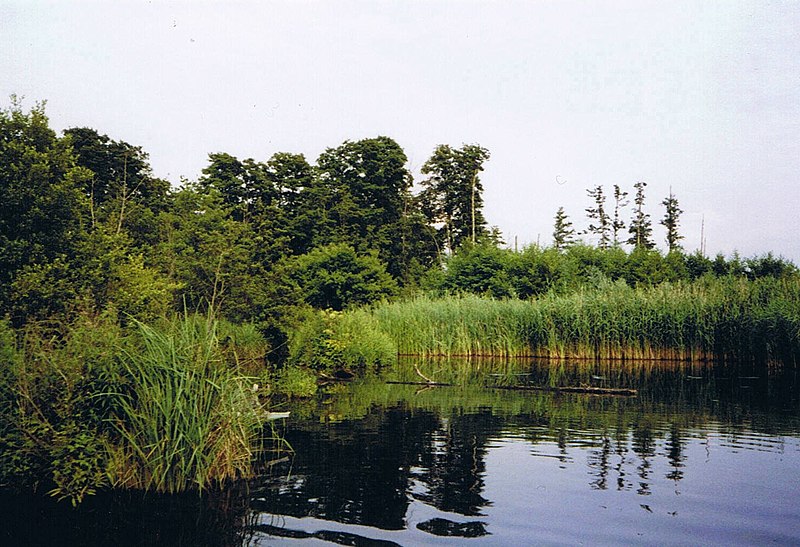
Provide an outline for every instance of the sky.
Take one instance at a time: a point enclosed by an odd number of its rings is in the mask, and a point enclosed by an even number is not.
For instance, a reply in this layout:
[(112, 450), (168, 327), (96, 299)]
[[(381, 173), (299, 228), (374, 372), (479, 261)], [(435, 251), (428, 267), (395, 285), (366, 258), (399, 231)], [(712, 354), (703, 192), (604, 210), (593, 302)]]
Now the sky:
[(698, 250), (703, 235), (707, 254), (758, 256), (770, 251), (800, 264), (799, 218), (800, 197), (800, 2), (734, 1), (419, 1), (49, 2), (0, 0), (0, 107), (8, 108), (11, 94), (24, 97), (27, 108), (44, 99), (52, 128), (87, 127), (145, 149), (155, 174), (178, 185), (182, 179), (197, 180), (211, 153), (221, 152), (265, 162), (276, 152), (303, 153), (312, 163), (322, 151), (352, 140), (384, 135), (395, 139), (406, 152), (414, 177), (438, 144), (480, 144), (492, 153), (481, 176), (487, 221), (501, 230), (507, 245), (551, 244), (555, 211), (562, 205), (577, 229), (587, 228), (588, 189), (601, 185), (610, 196), (616, 183), (632, 197), (636, 181), (647, 182), (645, 211), (651, 215), (657, 246), (665, 249), (662, 202), (672, 191), (683, 210), (680, 229), (686, 251)]

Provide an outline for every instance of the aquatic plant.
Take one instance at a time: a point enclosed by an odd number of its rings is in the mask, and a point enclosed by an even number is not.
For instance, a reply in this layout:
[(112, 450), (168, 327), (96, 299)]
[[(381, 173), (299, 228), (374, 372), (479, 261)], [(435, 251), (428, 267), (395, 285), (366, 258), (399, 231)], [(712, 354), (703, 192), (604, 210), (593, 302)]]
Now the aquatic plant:
[(296, 397), (312, 397), (317, 391), (317, 374), (309, 369), (296, 366), (290, 365), (282, 368), (274, 374), (273, 380), (274, 384), (273, 391), (278, 394), (286, 396), (291, 398)]
[(290, 347), (289, 364), (307, 366), (319, 370), (331, 370), (341, 368), (363, 368), (386, 365), (394, 362), (397, 354), (397, 344), (381, 328), (380, 323), (368, 309), (359, 309), (346, 312), (328, 310), (314, 311), (308, 310), (298, 322), (298, 326), (291, 334), (289, 343)]
[(220, 343), (214, 318), (187, 314), (149, 326), (132, 321), (133, 332), (124, 330), (113, 312), (99, 315), (84, 314), (71, 323), (30, 324), (18, 336), (0, 323), (0, 355), (6, 357), (0, 381), (0, 484), (26, 490), (44, 490), (54, 496), (77, 503), (102, 489), (121, 488), (170, 493), (186, 490), (203, 490), (250, 474), (253, 454), (260, 448), (261, 427), (266, 416), (252, 382), (238, 370), (231, 342)]
[(112, 485), (171, 493), (195, 487), (201, 489), (230, 480), (248, 476), (263, 416), (252, 382), (224, 364), (214, 319), (187, 315), (169, 322), (164, 330), (139, 324), (142, 348), (126, 352), (123, 362), (130, 387), (118, 395), (120, 408), (114, 423), (124, 442), (108, 445), (110, 456), (108, 474)]
[(396, 343), (400, 355), (455, 356), (537, 356), (566, 358), (750, 360), (763, 363), (778, 362), (795, 365), (800, 361), (800, 280), (764, 278), (751, 281), (740, 278), (708, 279), (690, 283), (664, 283), (657, 286), (633, 288), (622, 281), (601, 283), (597, 288), (584, 288), (566, 295), (551, 293), (529, 301), (514, 299), (501, 300), (474, 296), (452, 296), (436, 299), (425, 296), (378, 306), (373, 313), (380, 327)]

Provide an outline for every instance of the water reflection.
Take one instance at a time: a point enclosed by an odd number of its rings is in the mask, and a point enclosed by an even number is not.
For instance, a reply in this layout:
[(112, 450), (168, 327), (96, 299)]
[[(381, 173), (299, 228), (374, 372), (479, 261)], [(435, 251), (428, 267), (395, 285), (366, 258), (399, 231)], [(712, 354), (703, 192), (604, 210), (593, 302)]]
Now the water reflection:
[[(516, 512), (529, 512), (530, 501), (514, 490), (542, 488), (560, 491), (549, 503), (583, 505), (586, 491), (626, 497), (609, 500), (640, 500), (634, 505), (639, 513), (678, 516), (677, 506), (661, 511), (666, 494), (681, 495), (684, 481), (695, 480), (699, 469), (706, 473), (720, 454), (784, 450), (787, 436), (790, 444), (789, 469), (796, 473), (799, 460), (796, 376), (749, 375), (747, 370), (720, 370), (682, 363), (640, 365), (560, 364), (554, 370), (547, 363), (519, 364), (481, 362), (466, 369), (444, 363), (429, 364), (425, 374), (457, 386), (431, 389), (407, 385), (387, 385), (384, 377), (359, 382), (287, 426), (286, 436), (296, 452), (291, 465), (261, 483), (254, 496), (253, 508), (265, 515), (293, 516), (295, 525), (331, 529), (334, 523), (368, 528), (373, 539), (409, 541), (412, 531), (443, 537), (479, 537), (512, 540), (501, 527), (507, 505), (518, 504)], [(493, 381), (501, 385), (576, 385), (600, 382), (611, 387), (637, 387), (640, 396), (630, 398), (498, 390), (485, 387)], [(525, 444), (529, 457), (506, 464), (495, 456)], [(419, 380), (406, 372), (392, 371), (391, 380)], [(728, 480), (721, 467), (710, 472)], [(506, 485), (498, 491), (489, 480)]]
[[(78, 511), (49, 500), (0, 495), (0, 544), (81, 545), (268, 545), (300, 542), (351, 545), (403, 545), (476, 543), (499, 545), (540, 544), (800, 544), (800, 506), (795, 502), (800, 483), (800, 408), (796, 372), (712, 367), (685, 363), (549, 363), (524, 361), (422, 362), (416, 365), (425, 375), (455, 386), (435, 388), (415, 385), (389, 385), (386, 381), (419, 381), (414, 366), (402, 366), (352, 384), (333, 386), (320, 399), (294, 405), (283, 432), (295, 451), (244, 490), (197, 497), (91, 496)], [(496, 387), (588, 385), (639, 389), (635, 398), (496, 389)]]

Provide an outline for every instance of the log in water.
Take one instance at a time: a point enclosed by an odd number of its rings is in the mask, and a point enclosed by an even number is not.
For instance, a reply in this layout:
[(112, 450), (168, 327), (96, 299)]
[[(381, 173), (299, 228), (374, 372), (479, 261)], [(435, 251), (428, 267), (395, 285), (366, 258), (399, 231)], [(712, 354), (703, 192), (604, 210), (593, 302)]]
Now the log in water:
[[(519, 391), (547, 391), (556, 392), (579, 393), (602, 395), (635, 396), (638, 393), (636, 389), (626, 388), (611, 388), (587, 386), (563, 386), (559, 387), (543, 386), (533, 386), (518, 385), (514, 386), (484, 386), (488, 388)], [(456, 384), (436, 382), (387, 381), (386, 384), (409, 385), (417, 385), (431, 387), (454, 387)]]

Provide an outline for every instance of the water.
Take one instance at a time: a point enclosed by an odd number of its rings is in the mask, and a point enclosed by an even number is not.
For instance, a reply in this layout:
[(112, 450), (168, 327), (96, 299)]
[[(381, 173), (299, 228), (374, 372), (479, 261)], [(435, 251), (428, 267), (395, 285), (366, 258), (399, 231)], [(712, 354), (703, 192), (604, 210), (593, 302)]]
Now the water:
[[(800, 407), (797, 374), (669, 363), (636, 365), (486, 363), (419, 363), (424, 375), (459, 384), (457, 388), (386, 384), (386, 380), (420, 380), (411, 367), (332, 388), (317, 400), (296, 404), (281, 428), (295, 455), (274, 465), (244, 491), (201, 500), (149, 497), (143, 501), (97, 496), (76, 512), (7, 498), (0, 509), (7, 518), (4, 543), (57, 544), (310, 545), (550, 545), (730, 545), (800, 545)], [(485, 386), (591, 385), (640, 389), (636, 397), (603, 396), (499, 389)]]
[[(589, 383), (641, 388), (638, 397), (616, 397), (463, 387), (386, 386), (380, 379), (353, 386), (350, 392), (289, 421), (285, 435), (298, 454), (285, 467), (254, 490), (251, 507), (258, 513), (254, 545), (384, 542), (407, 545), (473, 544), (477, 545), (584, 544), (711, 545), (800, 544), (800, 424), (795, 376), (671, 364), (632, 366), (567, 365), (554, 371), (551, 365), (535, 364), (523, 376), (519, 371), (483, 372), (484, 384), (580, 385)], [(446, 366), (437, 370), (439, 376), (448, 376)]]

